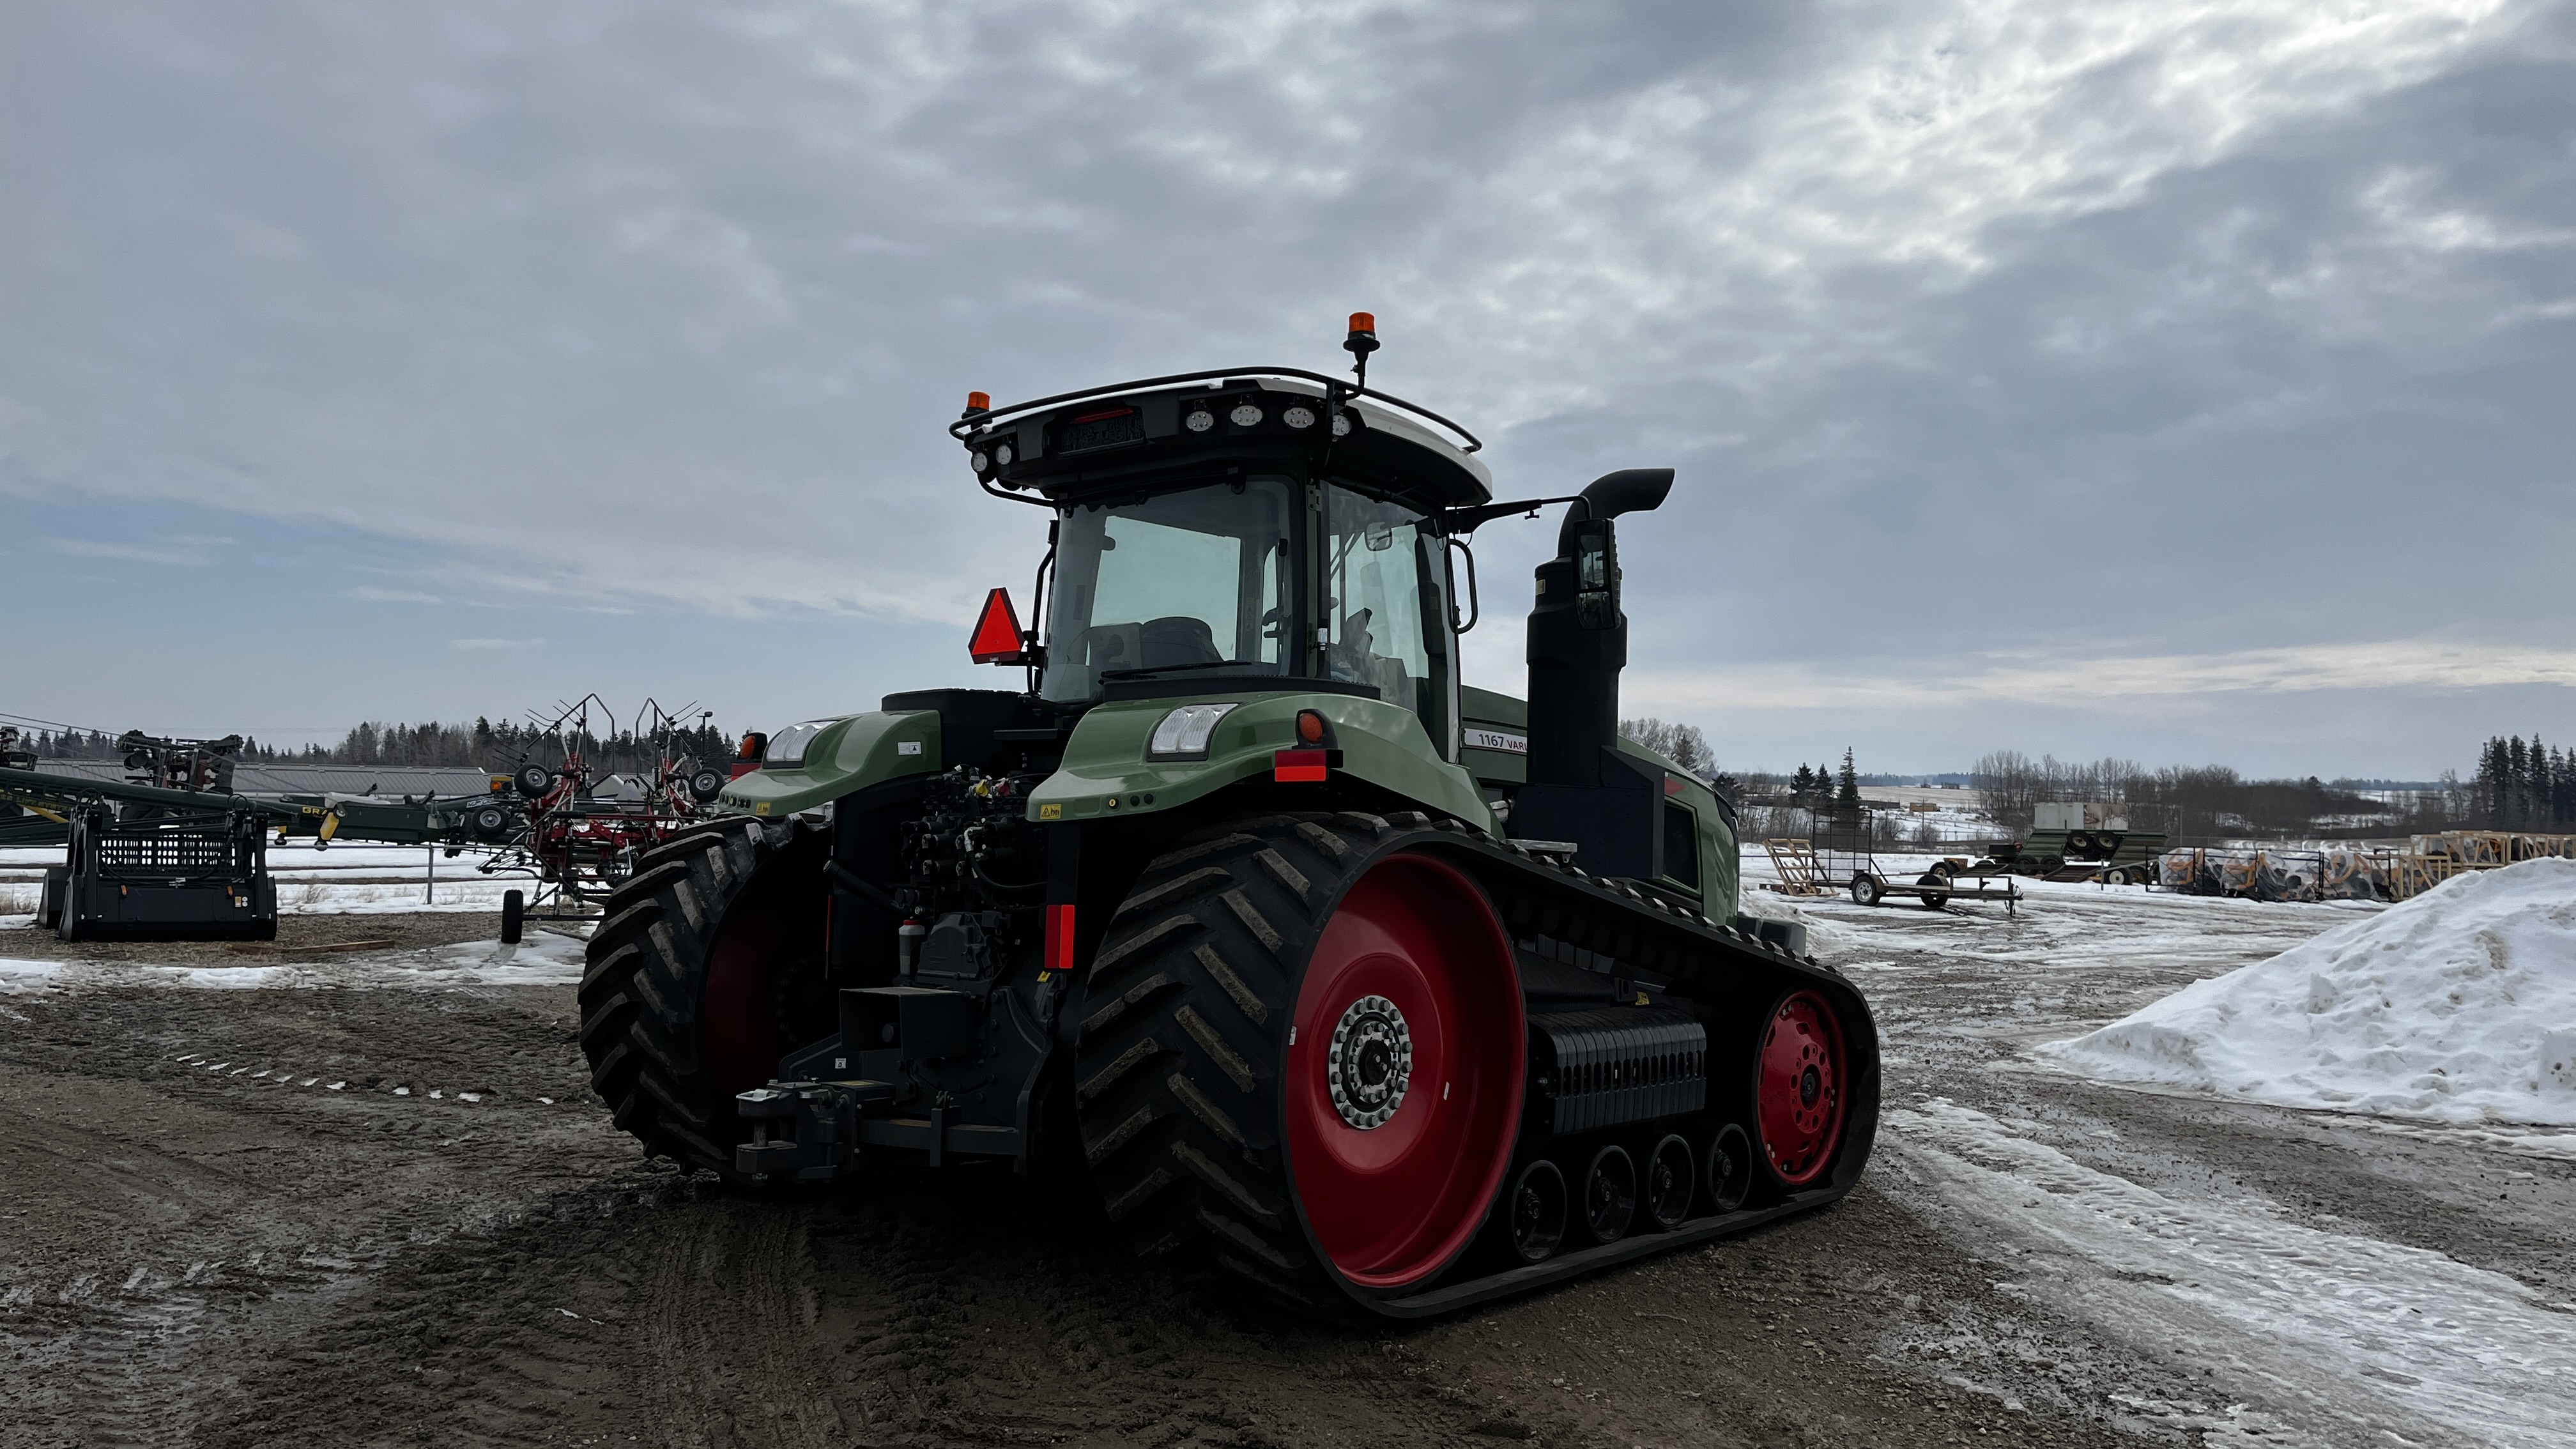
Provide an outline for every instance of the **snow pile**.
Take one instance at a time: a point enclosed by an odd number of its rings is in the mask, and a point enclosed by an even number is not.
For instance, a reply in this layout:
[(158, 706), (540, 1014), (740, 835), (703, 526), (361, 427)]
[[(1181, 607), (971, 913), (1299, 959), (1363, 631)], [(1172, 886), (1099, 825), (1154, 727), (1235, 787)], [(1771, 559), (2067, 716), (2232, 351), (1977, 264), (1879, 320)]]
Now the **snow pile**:
[(2089, 1076), (2239, 1095), (2285, 1105), (2458, 1121), (2500, 1121), (2576, 1125), (2576, 859), (2540, 859), (2497, 870), (2462, 875), (2413, 900), (2318, 936), (2275, 957), (2190, 986), (2106, 1028), (2041, 1050)]

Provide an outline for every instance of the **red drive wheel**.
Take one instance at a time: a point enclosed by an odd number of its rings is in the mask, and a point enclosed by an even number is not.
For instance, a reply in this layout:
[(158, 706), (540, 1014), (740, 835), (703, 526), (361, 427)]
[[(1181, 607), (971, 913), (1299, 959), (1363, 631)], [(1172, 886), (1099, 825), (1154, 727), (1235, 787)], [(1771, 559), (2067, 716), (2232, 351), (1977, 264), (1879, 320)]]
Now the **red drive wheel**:
[(700, 1017), (705, 1069), (720, 1103), (729, 1105), (735, 1093), (763, 1085), (775, 1075), (781, 1056), (812, 1033), (790, 1031), (789, 1018), (801, 1003), (793, 999), (818, 964), (826, 925), (826, 895), (801, 861), (763, 870), (725, 912), (709, 949)]
[(1846, 1056), (1839, 1028), (1829, 1004), (1814, 991), (1795, 991), (1783, 997), (1766, 1021), (1757, 1065), (1756, 1116), (1762, 1156), (1779, 1183), (1796, 1189), (1823, 1176), (1840, 1144), (1845, 1121)]
[(1298, 988), (1283, 1104), (1290, 1180), (1316, 1244), (1343, 1278), (1365, 1289), (1399, 1289), (1425, 1281), (1453, 1261), (1478, 1229), (1502, 1181), (1522, 1103), (1525, 1023), (1508, 941), (1483, 893), (1458, 870), (1430, 856), (1404, 853), (1382, 859), (1352, 885), (1321, 931)]

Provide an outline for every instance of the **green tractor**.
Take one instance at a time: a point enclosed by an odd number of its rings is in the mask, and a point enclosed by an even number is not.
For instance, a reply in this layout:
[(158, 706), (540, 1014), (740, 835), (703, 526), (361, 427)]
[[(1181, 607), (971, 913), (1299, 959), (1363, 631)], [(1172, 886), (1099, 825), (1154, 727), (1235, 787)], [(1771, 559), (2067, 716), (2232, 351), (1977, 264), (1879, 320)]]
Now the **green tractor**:
[[(1862, 1172), (1878, 1120), (1879, 1052), (1870, 1010), (1843, 976), (1806, 958), (1800, 930), (1739, 915), (1732, 806), (1705, 782), (1614, 732), (1626, 640), (1615, 520), (1664, 501), (1670, 470), (1617, 471), (1570, 497), (1497, 503), (1472, 434), (1365, 384), (1374, 325), (1353, 317), (1356, 381), (1282, 367), (1158, 377), (992, 409), (980, 393), (952, 427), (984, 492), (1052, 514), (1030, 631), (992, 590), (970, 647), (977, 661), (1026, 671), (1024, 688), (896, 693), (877, 710), (785, 728), (720, 797), (721, 815), (652, 850), (608, 902), (580, 992), (582, 1041), (599, 1095), (649, 1152), (744, 1183), (828, 1182), (975, 1160), (1083, 1178), (1144, 1252), (1189, 1252), (1271, 1298), (1317, 1310), (1418, 1318), (1726, 1234), (1839, 1198)], [(1569, 503), (1528, 624), (1529, 703), (1464, 686), (1456, 646), (1479, 612), (1468, 535), (1485, 521)]]

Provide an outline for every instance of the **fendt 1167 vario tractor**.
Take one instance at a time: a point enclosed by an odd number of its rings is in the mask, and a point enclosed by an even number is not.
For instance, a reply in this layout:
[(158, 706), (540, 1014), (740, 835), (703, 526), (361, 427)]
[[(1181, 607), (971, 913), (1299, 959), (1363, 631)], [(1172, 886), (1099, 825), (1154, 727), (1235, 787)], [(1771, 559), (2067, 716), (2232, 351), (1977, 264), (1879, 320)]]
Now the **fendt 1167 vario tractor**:
[[(986, 493), (1053, 513), (1029, 632), (994, 589), (970, 645), (977, 661), (1027, 669), (1027, 688), (896, 693), (876, 711), (804, 723), (771, 736), (762, 765), (725, 786), (718, 817), (651, 851), (609, 901), (580, 991), (582, 1040), (599, 1094), (648, 1150), (740, 1182), (819, 1182), (980, 1160), (1083, 1174), (1143, 1251), (1196, 1253), (1268, 1296), (1313, 1309), (1420, 1317), (1742, 1229), (1839, 1198), (1861, 1173), (1878, 1121), (1879, 1056), (1871, 1012), (1845, 978), (1805, 957), (1802, 931), (1740, 916), (1732, 806), (1681, 767), (1616, 737), (1617, 684), (1627, 648), (1614, 520), (1664, 501), (1670, 470), (1612, 472), (1573, 497), (1496, 503), (1472, 434), (1365, 384), (1374, 324), (1353, 317), (1356, 381), (1278, 367), (1153, 378), (992, 409), (980, 393), (953, 426)], [(1528, 621), (1529, 703), (1463, 686), (1457, 644), (1478, 613), (1469, 533), (1484, 521), (1569, 504)]]

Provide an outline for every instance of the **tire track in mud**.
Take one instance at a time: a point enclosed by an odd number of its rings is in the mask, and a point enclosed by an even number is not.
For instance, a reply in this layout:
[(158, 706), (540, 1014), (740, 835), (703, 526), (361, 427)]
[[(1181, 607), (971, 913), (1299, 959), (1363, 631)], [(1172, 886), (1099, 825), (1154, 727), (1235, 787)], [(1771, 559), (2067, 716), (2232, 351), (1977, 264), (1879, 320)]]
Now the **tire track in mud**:
[(815, 1308), (808, 1237), (811, 1208), (721, 1202), (692, 1205), (651, 1236), (663, 1237), (649, 1281), (644, 1344), (679, 1444), (721, 1449), (742, 1445), (823, 1446), (833, 1442), (840, 1424), (829, 1403), (825, 1365), (815, 1360)]

